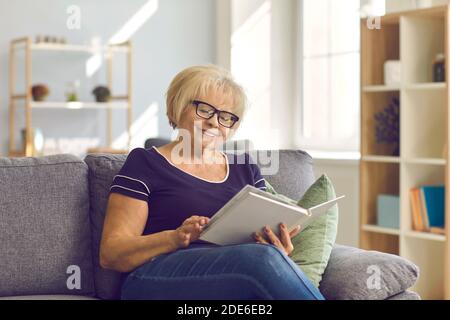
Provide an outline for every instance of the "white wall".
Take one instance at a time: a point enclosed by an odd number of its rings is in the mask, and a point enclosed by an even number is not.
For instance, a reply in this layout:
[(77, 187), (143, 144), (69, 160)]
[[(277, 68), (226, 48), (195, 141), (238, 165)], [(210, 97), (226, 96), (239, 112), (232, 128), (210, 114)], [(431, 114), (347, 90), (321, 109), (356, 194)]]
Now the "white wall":
[[(170, 81), (177, 72), (190, 65), (215, 62), (215, 1), (207, 0), (158, 0), (158, 11), (131, 37), (134, 48), (134, 73), (133, 77), (134, 119), (138, 125), (135, 143), (140, 145), (146, 137), (158, 134), (169, 138), (172, 131), (167, 122), (165, 114), (165, 92)], [(100, 37), (104, 43), (123, 26), (148, 0), (109, 1), (105, 0), (39, 0), (20, 0), (14, 1), (0, 0), (0, 82), (0, 155), (6, 155), (8, 135), (8, 59), (9, 41), (14, 38), (26, 36), (46, 35), (65, 36), (68, 42), (80, 44), (88, 43), (92, 37)], [(64, 56), (60, 54), (45, 55), (40, 53), (34, 56), (34, 82), (41, 81), (48, 84), (52, 92), (50, 99), (63, 99), (67, 81), (78, 77), (81, 81), (81, 96), (86, 99), (93, 99), (90, 92), (95, 85), (105, 82), (104, 67), (89, 80), (84, 75), (84, 68), (88, 56), (78, 55)], [(43, 130), (45, 136), (64, 137), (69, 138), (99, 136), (104, 140), (104, 112), (95, 110), (57, 111), (48, 112), (36, 109), (33, 113), (35, 125)], [(81, 10), (81, 30), (69, 30), (66, 26), (67, 15), (66, 10), (69, 5), (78, 5)], [(118, 60), (114, 78), (116, 93), (121, 93), (125, 83), (124, 64)], [(114, 117), (114, 139), (118, 138), (125, 128), (123, 114), (115, 110)], [(23, 81), (23, 77), (18, 77), (18, 82)]]

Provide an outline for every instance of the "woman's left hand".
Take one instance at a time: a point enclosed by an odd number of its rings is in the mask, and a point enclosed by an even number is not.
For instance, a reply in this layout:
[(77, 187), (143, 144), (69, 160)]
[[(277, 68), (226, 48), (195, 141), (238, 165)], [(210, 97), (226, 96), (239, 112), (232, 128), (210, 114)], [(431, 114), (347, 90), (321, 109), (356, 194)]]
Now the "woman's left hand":
[(264, 226), (263, 230), (265, 237), (258, 232), (254, 233), (253, 238), (258, 242), (256, 243), (270, 244), (274, 245), (283, 251), (288, 255), (293, 251), (294, 247), (291, 241), (291, 238), (297, 235), (301, 231), (301, 226), (298, 226), (289, 232), (285, 224), (280, 222), (280, 238), (273, 232), (269, 226)]

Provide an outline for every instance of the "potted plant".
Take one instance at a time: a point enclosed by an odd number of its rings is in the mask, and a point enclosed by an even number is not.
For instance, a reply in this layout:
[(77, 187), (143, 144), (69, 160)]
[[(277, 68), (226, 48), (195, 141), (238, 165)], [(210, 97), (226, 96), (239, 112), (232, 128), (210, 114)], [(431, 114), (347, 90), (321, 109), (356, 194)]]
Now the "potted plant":
[(105, 86), (97, 86), (92, 92), (93, 95), (94, 93), (97, 102), (107, 102), (110, 100), (111, 94), (109, 88)]
[(391, 156), (399, 156), (400, 152), (400, 108), (400, 103), (398, 98), (393, 98), (390, 104), (381, 111), (375, 114), (374, 116), (376, 123), (375, 128), (375, 132), (376, 142), (379, 144), (385, 144), (392, 145), (394, 149)]
[(43, 84), (36, 84), (38, 85), (33, 85), (31, 90), (32, 96), (34, 101), (42, 101), (48, 96), (49, 92), (49, 90), (47, 86)]
[(78, 94), (80, 85), (80, 81), (78, 80), (74, 80), (76, 81), (68, 82), (67, 85), (67, 90), (66, 92), (67, 102), (74, 102), (78, 101)]

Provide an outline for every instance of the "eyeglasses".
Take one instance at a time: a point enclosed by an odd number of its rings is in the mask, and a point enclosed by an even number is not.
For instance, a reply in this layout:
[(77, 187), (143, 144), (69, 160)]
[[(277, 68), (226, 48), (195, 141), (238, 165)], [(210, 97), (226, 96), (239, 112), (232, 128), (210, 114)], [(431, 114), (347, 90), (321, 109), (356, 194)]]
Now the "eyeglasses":
[(197, 100), (193, 100), (192, 103), (196, 108), (196, 114), (200, 117), (206, 119), (211, 119), (217, 112), (218, 116), (218, 120), (219, 124), (227, 128), (232, 128), (235, 124), (235, 123), (239, 121), (239, 117), (232, 113), (226, 111), (222, 111), (207, 103), (202, 101)]

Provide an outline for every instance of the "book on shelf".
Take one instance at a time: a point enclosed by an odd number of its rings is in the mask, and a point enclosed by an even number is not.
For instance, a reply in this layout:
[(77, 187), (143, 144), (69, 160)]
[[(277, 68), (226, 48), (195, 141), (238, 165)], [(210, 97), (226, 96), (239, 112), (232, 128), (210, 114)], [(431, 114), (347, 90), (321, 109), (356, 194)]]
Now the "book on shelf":
[(424, 226), (421, 214), (418, 195), (418, 188), (412, 188), (410, 191), (410, 199), (411, 205), (412, 211), (411, 209), (412, 217), (412, 226), (413, 230), (420, 231), (424, 231)]
[(444, 233), (445, 198), (445, 187), (440, 185), (438, 186), (425, 186), (413, 188), (410, 189), (410, 196), (412, 224), (413, 230), (425, 232), (430, 232), (440, 234)]

